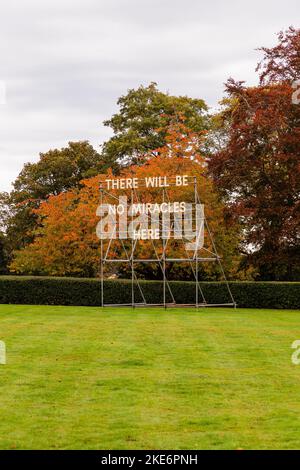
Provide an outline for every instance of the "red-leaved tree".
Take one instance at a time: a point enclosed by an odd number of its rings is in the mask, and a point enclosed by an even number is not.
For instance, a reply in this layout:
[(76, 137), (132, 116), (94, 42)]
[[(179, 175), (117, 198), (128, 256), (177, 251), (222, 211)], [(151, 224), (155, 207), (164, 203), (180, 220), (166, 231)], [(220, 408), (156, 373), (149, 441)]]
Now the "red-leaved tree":
[(279, 34), (279, 44), (271, 49), (263, 48), (265, 58), (259, 65), (261, 85), (256, 87), (247, 87), (241, 82), (236, 82), (230, 78), (226, 85), (228, 99), (224, 100), (224, 107), (219, 117), (220, 126), (227, 131), (221, 147), (212, 157), (209, 164), (210, 171), (231, 212), (244, 224), (244, 249), (248, 254), (248, 262), (256, 267), (260, 279), (275, 280), (295, 280), (300, 278), (300, 204), (299, 200), (300, 190), (300, 105), (292, 103), (293, 87), (293, 80), (300, 77), (300, 30), (290, 28), (287, 32)]

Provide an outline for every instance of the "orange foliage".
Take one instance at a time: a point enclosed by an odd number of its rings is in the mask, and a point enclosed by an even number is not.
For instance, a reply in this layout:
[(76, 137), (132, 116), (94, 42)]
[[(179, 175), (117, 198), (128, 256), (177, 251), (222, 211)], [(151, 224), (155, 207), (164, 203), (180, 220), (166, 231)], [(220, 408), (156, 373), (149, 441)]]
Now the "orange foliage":
[[(11, 266), (11, 270), (16, 272), (36, 274), (94, 276), (99, 273), (100, 251), (100, 243), (96, 235), (96, 227), (99, 219), (96, 215), (96, 210), (100, 202), (99, 182), (105, 178), (111, 178), (113, 174), (109, 172), (105, 175), (101, 175), (82, 181), (82, 188), (78, 190), (73, 190), (51, 197), (36, 210), (41, 224), (34, 242), (22, 250), (16, 253), (15, 258)], [(121, 177), (137, 177), (187, 175), (197, 177), (199, 194), (206, 208), (206, 214), (213, 232), (217, 234), (217, 241), (222, 242), (227, 252), (231, 256), (236, 246), (236, 235), (232, 227), (226, 227), (223, 215), (223, 208), (218, 201), (211, 182), (205, 174), (205, 163), (198, 151), (199, 147), (199, 136), (189, 133), (182, 122), (173, 125), (170, 130), (165, 147), (156, 150), (157, 156), (149, 158), (144, 166), (133, 166), (126, 169), (121, 173)], [(193, 184), (185, 187), (173, 187), (168, 190), (170, 200), (192, 202), (194, 198), (194, 189)], [(161, 190), (154, 188), (149, 191), (143, 193), (143, 202), (161, 202)], [(139, 257), (149, 256), (150, 241), (139, 242)], [(214, 268), (207, 266), (207, 272), (212, 274)], [(116, 257), (121, 254), (117, 247), (114, 253)], [(179, 246), (174, 245), (175, 253)], [(114, 191), (114, 195), (118, 196), (118, 191)]]

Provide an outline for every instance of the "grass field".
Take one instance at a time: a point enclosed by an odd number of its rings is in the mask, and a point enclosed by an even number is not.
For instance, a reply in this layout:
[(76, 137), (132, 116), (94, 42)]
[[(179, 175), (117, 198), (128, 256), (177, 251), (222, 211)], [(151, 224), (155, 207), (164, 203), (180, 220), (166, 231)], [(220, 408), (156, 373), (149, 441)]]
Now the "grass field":
[(291, 343), (300, 337), (300, 311), (242, 310), (221, 309), (207, 310), (178, 309), (165, 312), (159, 309), (138, 310), (124, 309), (120, 310), (77, 307), (2, 306), (0, 308), (0, 339), (7, 343), (7, 365), (0, 365), (0, 449), (175, 449), (300, 448), (300, 366), (291, 364)]

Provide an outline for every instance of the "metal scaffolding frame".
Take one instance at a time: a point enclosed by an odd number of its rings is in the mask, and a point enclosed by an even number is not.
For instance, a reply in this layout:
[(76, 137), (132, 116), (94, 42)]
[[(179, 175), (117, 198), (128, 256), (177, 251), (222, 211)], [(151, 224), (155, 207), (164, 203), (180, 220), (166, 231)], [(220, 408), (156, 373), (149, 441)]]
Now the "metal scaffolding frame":
[[(172, 228), (174, 231), (174, 220), (172, 223), (171, 230), (168, 230), (168, 236), (161, 239), (162, 243), (162, 253), (159, 255), (153, 239), (147, 240), (151, 242), (155, 257), (149, 258), (141, 258), (135, 257), (138, 239), (131, 239), (131, 249), (126, 248), (123, 239), (119, 237), (117, 225), (115, 225), (113, 234), (108, 241), (106, 249), (104, 249), (104, 241), (100, 238), (100, 268), (101, 290), (101, 307), (119, 307), (123, 306), (140, 307), (156, 307), (160, 306), (165, 308), (174, 307), (213, 307), (224, 306), (236, 308), (236, 304), (219, 255), (205, 214), (203, 216), (205, 229), (211, 244), (212, 250), (202, 247), (201, 250), (205, 251), (209, 256), (198, 256), (199, 247), (198, 249), (199, 234), (197, 234), (196, 246), (192, 256), (189, 256), (183, 237), (182, 242), (185, 256), (177, 258), (168, 258), (167, 253), (168, 244), (171, 238)], [(131, 302), (124, 304), (111, 304), (105, 303), (104, 286), (104, 266), (109, 263), (128, 263), (131, 271)], [(194, 277), (195, 285), (195, 301), (187, 304), (178, 304), (175, 299), (170, 285), (166, 275), (166, 267), (167, 263), (176, 263), (182, 262), (189, 263)], [(199, 279), (199, 263), (206, 262), (217, 262), (229, 297), (230, 302), (218, 303), (208, 303), (205, 298)], [(147, 303), (146, 299), (135, 270), (136, 263), (158, 263), (162, 273), (163, 293), (163, 298), (161, 303)], [(126, 257), (118, 259), (109, 257), (111, 246), (115, 239), (119, 240)], [(108, 192), (104, 187), (105, 181), (100, 181), (100, 206), (107, 202), (107, 197), (119, 200), (116, 196)], [(188, 177), (188, 185), (193, 184), (194, 188), (194, 206), (201, 203), (198, 191), (197, 177)], [(140, 195), (137, 189), (130, 189), (131, 196), (130, 200), (131, 204), (137, 203), (140, 204)], [(163, 186), (160, 188), (152, 188), (157, 190), (161, 189), (163, 202), (171, 202), (169, 196), (167, 187)], [(135, 294), (135, 285), (143, 301), (137, 303)], [(167, 293), (169, 294), (172, 302), (167, 302)]]

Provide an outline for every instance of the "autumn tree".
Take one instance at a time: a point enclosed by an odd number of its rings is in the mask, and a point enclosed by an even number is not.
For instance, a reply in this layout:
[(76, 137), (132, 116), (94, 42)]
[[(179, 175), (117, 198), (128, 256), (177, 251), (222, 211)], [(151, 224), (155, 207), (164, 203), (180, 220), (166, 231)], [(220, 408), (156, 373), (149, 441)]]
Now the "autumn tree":
[(41, 226), (35, 232), (34, 241), (17, 252), (15, 260), (11, 266), (11, 272), (54, 275), (60, 276), (69, 275), (91, 276), (95, 274), (99, 260), (98, 241), (95, 235), (95, 209), (97, 202), (97, 177), (90, 179), (80, 190), (71, 190), (55, 196), (50, 196), (47, 201), (42, 202), (39, 208), (35, 210)]
[(0, 234), (0, 274), (6, 274), (8, 271), (8, 261), (7, 257), (6, 240), (5, 236), (1, 231)]
[(70, 142), (66, 148), (49, 150), (47, 153), (41, 153), (39, 160), (35, 163), (26, 163), (13, 184), (13, 191), (3, 199), (1, 206), (6, 208), (5, 229), (9, 251), (15, 250), (24, 246), (33, 241), (33, 233), (36, 227), (37, 220), (33, 209), (37, 208), (41, 202), (45, 200), (52, 195), (57, 195), (63, 192), (80, 186), (80, 181), (85, 178), (95, 175), (107, 168), (99, 153), (86, 141), (80, 142)]
[(185, 97), (178, 97), (163, 93), (158, 90), (156, 84), (152, 83), (147, 87), (140, 87), (136, 90), (129, 90), (127, 94), (118, 100), (119, 112), (103, 124), (112, 128), (114, 135), (103, 145), (100, 154), (86, 141), (80, 142), (70, 142), (67, 148), (54, 149), (42, 154), (36, 163), (27, 163), (13, 184), (13, 188), (9, 200), (11, 217), (7, 226), (7, 237), (11, 251), (21, 248), (32, 242), (37, 222), (33, 209), (37, 208), (41, 202), (53, 195), (57, 195), (73, 188), (78, 188), (82, 179), (87, 178), (110, 169), (118, 174), (119, 168), (137, 161), (142, 162), (147, 152), (164, 145), (167, 126), (174, 117), (180, 113), (184, 115), (190, 128), (196, 131), (200, 131), (207, 126), (206, 105), (202, 100)]
[[(144, 165), (137, 165), (127, 169), (123, 173), (126, 177), (134, 176), (143, 179), (149, 176), (162, 176), (166, 175), (173, 176), (177, 174), (185, 174), (196, 177), (200, 199), (205, 208), (205, 216), (210, 226), (210, 230), (213, 235), (215, 244), (219, 253), (228, 276), (234, 279), (239, 276), (238, 271), (241, 258), (239, 253), (240, 227), (225, 210), (224, 206), (219, 199), (212, 182), (207, 173), (206, 160), (199, 150), (205, 137), (205, 132), (191, 132), (183, 120), (177, 119), (170, 123), (166, 137), (164, 146), (156, 150), (157, 157), (150, 156)], [(167, 277), (171, 279), (194, 280), (190, 262), (181, 263), (169, 263), (166, 267)], [(194, 185), (189, 185), (184, 188), (180, 187), (170, 187), (167, 192), (170, 201), (178, 200), (194, 203)], [(199, 265), (199, 275), (202, 280), (222, 279), (218, 264), (207, 262)], [(136, 266), (136, 270), (140, 275), (148, 278), (161, 279), (163, 274), (157, 264), (149, 265), (140, 264)], [(182, 241), (170, 240), (168, 254), (174, 258), (179, 258), (189, 254), (184, 251)], [(161, 189), (156, 189), (142, 195), (145, 202), (154, 202), (162, 198)], [(143, 243), (140, 249), (144, 253), (144, 257), (148, 257), (152, 250), (151, 241)], [(206, 247), (213, 250), (207, 231), (205, 235)], [(129, 277), (128, 267), (124, 266), (122, 276)]]
[(286, 82), (291, 84), (296, 80), (300, 80), (300, 30), (290, 26), (287, 31), (283, 31), (278, 34), (278, 44), (271, 48), (263, 47), (259, 49), (263, 54), (263, 60), (257, 65), (257, 70), (260, 74), (260, 82), (262, 85), (270, 83), (279, 83)]
[[(63, 275), (96, 276), (99, 272), (100, 244), (96, 234), (96, 226), (99, 220), (95, 212), (100, 202), (99, 185), (100, 177), (98, 176), (83, 181), (81, 188), (62, 193), (57, 196), (52, 196), (36, 210), (41, 226), (37, 232), (33, 243), (15, 253), (15, 259), (11, 266), (12, 271), (20, 273)], [(199, 133), (190, 132), (183, 122), (175, 122), (169, 128), (166, 138), (166, 143), (155, 156), (148, 154), (145, 165), (134, 165), (123, 170), (119, 176), (143, 178), (147, 176), (186, 174), (196, 176), (199, 182), (199, 189), (201, 198), (206, 207), (206, 215), (209, 220), (212, 232), (215, 234), (216, 242), (224, 259), (225, 267), (233, 276), (239, 261), (237, 250), (239, 238), (239, 232), (236, 226), (224, 218), (224, 207), (219, 201), (211, 182), (205, 174), (205, 163), (201, 154), (197, 153), (199, 146)], [(194, 189), (191, 185), (183, 189), (171, 188), (170, 196), (179, 200), (192, 201), (194, 197)], [(191, 274), (189, 266), (180, 269), (169, 266), (169, 277), (183, 278), (187, 279)], [(201, 272), (202, 279), (218, 279), (220, 273), (208, 262)], [(140, 266), (139, 272), (141, 276), (156, 278), (161, 277), (161, 273), (157, 266), (150, 269)], [(148, 255), (151, 248), (149, 240), (139, 244), (139, 256)], [(152, 190), (143, 195), (143, 201), (153, 201), (162, 195)], [(120, 244), (116, 243), (111, 248), (114, 256), (120, 257)], [(129, 275), (125, 267), (117, 274), (123, 276)], [(179, 247), (175, 244), (172, 249), (175, 254)], [(118, 191), (114, 191), (114, 197), (119, 196)], [(111, 172), (105, 175), (112, 176)], [(102, 175), (101, 180), (106, 176)]]
[(300, 55), (299, 30), (290, 28), (287, 33), (279, 34), (279, 44), (271, 49), (262, 48), (266, 56), (259, 66), (261, 73), (261, 86), (247, 88), (243, 82), (236, 82), (231, 79), (227, 82), (226, 89), (228, 97), (225, 101), (219, 117), (221, 127), (227, 131), (222, 145), (211, 157), (209, 167), (215, 182), (229, 209), (244, 226), (244, 250), (248, 255), (248, 261), (257, 271), (260, 279), (273, 280), (295, 280), (300, 278), (300, 248), (299, 244), (300, 230), (300, 165), (299, 161), (300, 147), (300, 106), (292, 103), (292, 81), (299, 72), (299, 59)]

